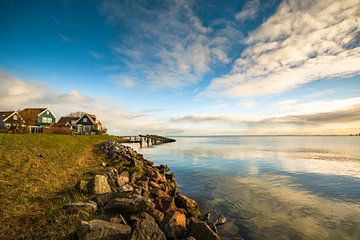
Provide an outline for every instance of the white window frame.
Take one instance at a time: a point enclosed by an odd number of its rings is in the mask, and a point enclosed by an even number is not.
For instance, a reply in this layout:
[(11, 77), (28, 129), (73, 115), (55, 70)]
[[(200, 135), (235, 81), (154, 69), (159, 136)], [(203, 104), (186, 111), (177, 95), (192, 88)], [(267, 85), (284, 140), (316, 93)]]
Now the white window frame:
[(87, 123), (87, 120), (89, 119), (85, 118), (83, 120), (84, 123)]
[(42, 117), (42, 122), (45, 123), (52, 123), (52, 118), (44, 117)]

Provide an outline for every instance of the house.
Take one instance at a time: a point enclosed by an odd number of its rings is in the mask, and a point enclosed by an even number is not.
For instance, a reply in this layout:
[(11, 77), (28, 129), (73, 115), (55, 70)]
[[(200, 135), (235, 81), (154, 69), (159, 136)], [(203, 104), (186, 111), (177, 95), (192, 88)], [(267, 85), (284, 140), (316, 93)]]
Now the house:
[(91, 114), (85, 113), (77, 120), (76, 125), (76, 132), (80, 133), (81, 134), (91, 134), (98, 133), (103, 131), (103, 127), (101, 122), (97, 119), (95, 115)]
[(27, 128), (28, 132), (33, 133), (43, 133), (45, 128), (49, 128), (49, 126), (53, 124), (56, 120), (55, 116), (51, 111), (49, 108), (26, 108), (19, 112), (20, 115), (24, 121)]
[(61, 117), (58, 121), (58, 122), (52, 125), (53, 127), (53, 125), (57, 127), (67, 127), (71, 129), (76, 129), (76, 123), (79, 119), (79, 117)]
[(0, 129), (7, 129), (13, 132), (19, 132), (24, 124), (25, 123), (23, 119), (17, 111), (2, 111), (4, 112), (0, 112)]
[(74, 133), (77, 129), (76, 127), (76, 123), (79, 119), (79, 117), (61, 117), (57, 122), (51, 125), (49, 133), (64, 134), (69, 134)]

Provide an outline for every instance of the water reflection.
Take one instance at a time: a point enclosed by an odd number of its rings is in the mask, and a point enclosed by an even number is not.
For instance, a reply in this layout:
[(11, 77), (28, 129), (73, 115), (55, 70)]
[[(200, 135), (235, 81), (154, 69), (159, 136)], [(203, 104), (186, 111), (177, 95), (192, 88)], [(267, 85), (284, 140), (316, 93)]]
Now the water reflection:
[(183, 192), (199, 200), (204, 212), (224, 213), (230, 221), (219, 229), (224, 236), (234, 236), (241, 235), (248, 239), (360, 239), (360, 152), (360, 138), (354, 137), (227, 137), (225, 138), (179, 138), (176, 143), (141, 149), (139, 151), (158, 164), (166, 162), (177, 175), (177, 180)]

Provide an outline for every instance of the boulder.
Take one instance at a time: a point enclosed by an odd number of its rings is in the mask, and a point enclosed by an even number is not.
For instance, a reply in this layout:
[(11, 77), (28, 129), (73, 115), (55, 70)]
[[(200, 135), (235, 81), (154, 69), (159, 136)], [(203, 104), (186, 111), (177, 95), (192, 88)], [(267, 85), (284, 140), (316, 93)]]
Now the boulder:
[(148, 184), (150, 188), (160, 189), (162, 187), (160, 187), (158, 183), (157, 185), (157, 183), (153, 181), (149, 181), (149, 184)]
[(146, 190), (147, 192), (149, 189), (149, 183), (148, 179), (146, 180), (144, 180), (136, 182), (136, 185)]
[(163, 229), (165, 233), (168, 238), (181, 239), (185, 236), (186, 232), (186, 216), (183, 209), (179, 209), (173, 213), (171, 212), (166, 212), (165, 217), (163, 221)]
[(175, 173), (166, 173), (165, 175), (166, 179), (172, 182), (175, 182), (176, 181), (176, 177)]
[(120, 174), (119, 175), (115, 180), (117, 186), (120, 187), (124, 185), (129, 182), (129, 173), (126, 171), (124, 171)]
[(106, 176), (102, 175), (95, 175), (95, 177), (89, 182), (88, 187), (91, 193), (98, 194), (102, 194), (106, 193), (111, 192), (111, 188), (109, 184), (108, 183)]
[(133, 192), (134, 188), (132, 186), (130, 182), (127, 183), (123, 185), (118, 188), (119, 190), (119, 192)]
[(104, 210), (107, 210), (113, 212), (119, 213), (130, 214), (142, 212), (146, 212), (151, 210), (154, 209), (154, 203), (149, 199), (145, 197), (137, 195), (134, 195), (132, 199), (124, 198), (116, 198), (112, 199), (105, 205)]
[(110, 192), (112, 193), (108, 193), (94, 196), (92, 199), (92, 200), (96, 202), (99, 207), (104, 207), (111, 199), (116, 198), (131, 198), (132, 195), (131, 192)]
[(116, 223), (128, 225), (125, 219), (121, 214), (118, 214), (112, 217), (110, 217), (109, 221), (113, 223)]
[(163, 211), (169, 211), (174, 210), (176, 209), (175, 200), (173, 197), (170, 196), (166, 198), (155, 198), (154, 201), (156, 208), (157, 209)]
[(131, 227), (123, 224), (113, 223), (101, 220), (95, 219), (88, 222), (82, 221), (81, 224), (77, 230), (76, 234), (78, 239), (89, 240), (115, 240), (128, 239), (131, 231)]
[(131, 234), (130, 240), (148, 240), (152, 239), (161, 240), (166, 240), (166, 235), (161, 230), (155, 221), (150, 215), (146, 213), (142, 213), (139, 217), (138, 215), (136, 222), (133, 227)]
[(154, 209), (151, 213), (152, 216), (159, 225), (163, 220), (164, 218), (164, 213), (158, 210), (159, 209)]
[(182, 194), (178, 194), (178, 195), (175, 200), (176, 205), (177, 207), (185, 209), (188, 215), (194, 217), (199, 218), (201, 215), (198, 203), (194, 200)]
[(161, 199), (165, 198), (168, 198), (169, 196), (166, 192), (160, 189), (153, 189), (151, 192), (151, 193), (154, 197), (155, 198), (163, 198)]
[(198, 240), (219, 240), (221, 239), (219, 235), (214, 232), (205, 222), (198, 219), (194, 217), (191, 217), (190, 220), (188, 230), (188, 236), (190, 236), (194, 237)]
[(155, 167), (159, 169), (160, 173), (167, 173), (169, 171), (169, 167), (166, 165), (161, 164), (161, 165), (157, 167)]

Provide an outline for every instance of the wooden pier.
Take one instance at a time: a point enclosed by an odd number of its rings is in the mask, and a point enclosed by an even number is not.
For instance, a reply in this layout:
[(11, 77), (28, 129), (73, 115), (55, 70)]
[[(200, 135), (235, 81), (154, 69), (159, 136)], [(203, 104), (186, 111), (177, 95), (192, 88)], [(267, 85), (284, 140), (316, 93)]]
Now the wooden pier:
[(146, 146), (157, 145), (167, 143), (175, 142), (176, 140), (169, 138), (161, 136), (155, 135), (140, 135), (136, 136), (123, 136), (122, 138), (122, 142), (127, 143), (139, 143), (141, 148), (146, 145)]

